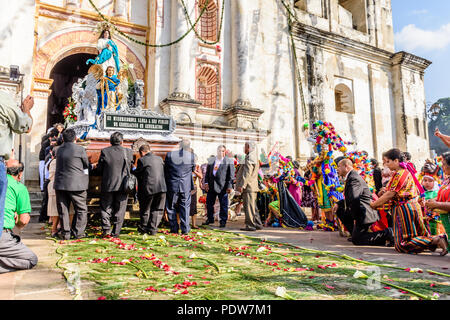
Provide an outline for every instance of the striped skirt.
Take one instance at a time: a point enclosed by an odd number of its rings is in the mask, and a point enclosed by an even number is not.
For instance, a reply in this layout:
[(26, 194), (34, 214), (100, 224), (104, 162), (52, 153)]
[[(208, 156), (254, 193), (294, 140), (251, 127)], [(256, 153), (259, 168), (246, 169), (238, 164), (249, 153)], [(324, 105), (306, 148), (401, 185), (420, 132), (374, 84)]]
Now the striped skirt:
[(409, 201), (401, 204), (397, 204), (393, 206), (393, 227), (395, 244), (395, 248), (398, 252), (405, 253), (419, 253), (427, 249), (434, 249), (437, 247), (432, 245), (432, 238), (424, 223), (420, 205), (415, 201)]

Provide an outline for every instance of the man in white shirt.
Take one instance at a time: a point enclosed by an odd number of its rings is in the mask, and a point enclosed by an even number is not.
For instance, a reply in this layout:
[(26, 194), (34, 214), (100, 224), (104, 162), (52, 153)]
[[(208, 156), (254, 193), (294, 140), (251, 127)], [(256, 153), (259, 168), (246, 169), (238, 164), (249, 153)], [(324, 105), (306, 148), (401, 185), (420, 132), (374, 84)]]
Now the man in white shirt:
[(207, 225), (214, 223), (214, 204), (217, 197), (219, 198), (220, 208), (219, 216), (220, 218), (220, 227), (222, 228), (226, 226), (228, 215), (228, 208), (229, 204), (228, 199), (228, 195), (232, 190), (232, 184), (235, 174), (234, 162), (229, 158), (225, 156), (226, 152), (226, 148), (223, 144), (217, 147), (217, 156), (209, 159), (209, 161), (206, 172), (205, 182), (204, 186), (207, 193), (206, 203), (207, 207), (207, 221), (202, 224)]

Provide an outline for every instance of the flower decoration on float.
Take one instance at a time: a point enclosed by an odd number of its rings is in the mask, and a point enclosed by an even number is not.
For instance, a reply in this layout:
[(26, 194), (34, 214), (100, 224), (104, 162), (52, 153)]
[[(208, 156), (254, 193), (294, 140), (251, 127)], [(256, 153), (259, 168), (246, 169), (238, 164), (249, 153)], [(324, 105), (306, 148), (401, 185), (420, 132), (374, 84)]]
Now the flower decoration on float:
[(66, 124), (70, 124), (76, 122), (77, 120), (76, 105), (74, 101), (70, 98), (69, 97), (67, 106), (66, 107), (63, 112), (63, 116)]

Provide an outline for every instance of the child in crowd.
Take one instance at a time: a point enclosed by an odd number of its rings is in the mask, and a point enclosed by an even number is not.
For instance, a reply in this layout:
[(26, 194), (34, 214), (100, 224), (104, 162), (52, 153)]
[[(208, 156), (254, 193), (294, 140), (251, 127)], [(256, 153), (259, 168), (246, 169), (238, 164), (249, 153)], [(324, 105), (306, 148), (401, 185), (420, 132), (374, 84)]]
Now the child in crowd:
[[(431, 235), (438, 235), (446, 232), (445, 231), (441, 221), (439, 215), (426, 209), (422, 201), (422, 210), (423, 210), (425, 226), (426, 226)], [(432, 199), (436, 199), (438, 194), (439, 188), (438, 184), (433, 176), (425, 173), (422, 179), (422, 185), (425, 191), (425, 201)]]

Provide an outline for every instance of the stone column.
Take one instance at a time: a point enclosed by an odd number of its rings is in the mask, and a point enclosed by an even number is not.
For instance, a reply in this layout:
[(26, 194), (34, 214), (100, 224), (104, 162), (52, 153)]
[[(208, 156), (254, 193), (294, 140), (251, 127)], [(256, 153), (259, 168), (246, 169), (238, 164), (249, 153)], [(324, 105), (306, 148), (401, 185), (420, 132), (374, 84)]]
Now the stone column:
[(247, 9), (247, 0), (235, 0), (231, 2), (231, 21), (232, 57), (232, 96), (233, 106), (246, 107), (251, 107), (251, 104), (249, 96), (249, 65), (248, 42)]
[(127, 17), (127, 5), (126, 0), (115, 0), (114, 5), (114, 16), (124, 19), (128, 18)]
[[(193, 32), (191, 32), (182, 40), (176, 44), (171, 46), (171, 65), (169, 98), (174, 99), (187, 101), (192, 100), (190, 93), (190, 88), (195, 82), (195, 76), (191, 73), (189, 68), (192, 63), (190, 49), (191, 48)], [(172, 0), (171, 3), (172, 7), (171, 18), (171, 29), (172, 41), (180, 38), (185, 34), (189, 27), (187, 23), (183, 8), (179, 0)], [(185, 1), (188, 11), (190, 7), (191, 0)]]

